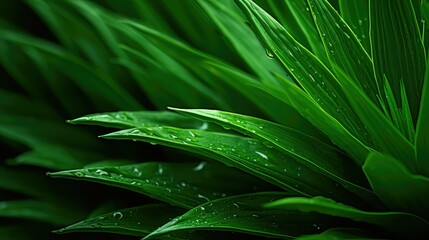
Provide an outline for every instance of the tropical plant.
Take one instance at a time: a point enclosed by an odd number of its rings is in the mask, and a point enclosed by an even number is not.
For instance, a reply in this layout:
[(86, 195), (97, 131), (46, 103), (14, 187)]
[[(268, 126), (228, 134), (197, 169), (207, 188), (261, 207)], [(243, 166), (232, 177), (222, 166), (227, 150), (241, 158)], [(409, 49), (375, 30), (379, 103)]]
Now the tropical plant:
[[(202, 0), (170, 1), (166, 0), (90, 1), (27, 0), (3, 3), (0, 21), (0, 62), (3, 79), (0, 83), (0, 131), (3, 162), (0, 171), (0, 239), (68, 239), (74, 236), (108, 239), (142, 238), (147, 239), (250, 239), (264, 237), (284, 239), (420, 239), (429, 236), (429, 73), (426, 50), (429, 45), (425, 20), (429, 14), (428, 1), (394, 0), (259, 0)], [(76, 126), (70, 124), (96, 125), (118, 130), (107, 134), (100, 127)], [(49, 232), (56, 228), (56, 233), (87, 232), (79, 235), (56, 235)], [(104, 139), (134, 140), (139, 142), (109, 141), (95, 138), (99, 134)]]

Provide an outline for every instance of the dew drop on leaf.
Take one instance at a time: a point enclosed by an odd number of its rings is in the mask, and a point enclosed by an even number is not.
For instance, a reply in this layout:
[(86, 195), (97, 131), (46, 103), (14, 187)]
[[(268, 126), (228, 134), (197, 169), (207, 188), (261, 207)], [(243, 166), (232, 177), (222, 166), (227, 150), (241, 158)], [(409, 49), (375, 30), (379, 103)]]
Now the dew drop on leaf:
[(115, 212), (114, 214), (113, 212), (113, 217), (116, 219), (122, 219), (123, 215), (121, 212)]

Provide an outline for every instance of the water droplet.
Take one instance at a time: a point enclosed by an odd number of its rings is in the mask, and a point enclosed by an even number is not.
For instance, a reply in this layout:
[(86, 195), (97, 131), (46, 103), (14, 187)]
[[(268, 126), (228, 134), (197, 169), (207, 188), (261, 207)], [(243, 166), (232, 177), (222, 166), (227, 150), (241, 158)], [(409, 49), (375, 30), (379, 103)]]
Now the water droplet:
[(178, 137), (172, 134), (170, 134), (170, 137), (173, 139), (177, 139)]
[(83, 177), (86, 175), (84, 173), (80, 172), (74, 172), (73, 175), (77, 177)]
[(164, 170), (161, 164), (158, 164), (158, 174), (161, 175), (163, 174), (163, 170)]
[(94, 223), (90, 225), (91, 227), (96, 228), (100, 228), (103, 226), (99, 223)]
[(109, 173), (103, 170), (99, 169), (94, 172), (101, 176), (109, 176)]
[(274, 54), (269, 50), (267, 49), (265, 51), (267, 56), (269, 57), (267, 58), (274, 58)]
[(255, 214), (252, 214), (253, 217), (258, 218), (259, 218), (259, 215)]
[(257, 154), (266, 160), (270, 159), (268, 157), (268, 156), (263, 153), (259, 152), (260, 151), (255, 151), (256, 155)]
[(206, 209), (202, 206), (199, 208), (204, 211)]
[(350, 37), (345, 31), (344, 34), (349, 40), (350, 38)]
[(113, 217), (116, 219), (122, 219), (123, 215), (121, 212), (115, 212), (114, 214), (113, 212)]
[(170, 193), (172, 192), (172, 190), (168, 188), (166, 188), (166, 191)]
[[(198, 129), (201, 130), (206, 130), (208, 127), (208, 123), (204, 122)], [(193, 138), (195, 136), (194, 134)]]
[(198, 193), (197, 197), (203, 199), (207, 201), (210, 201), (210, 199), (203, 195), (199, 194)]
[(240, 208), (238, 204), (234, 202), (233, 204), (236, 208)]
[(141, 131), (137, 129), (135, 129), (131, 131), (131, 134), (141, 134)]
[(193, 171), (200, 171), (206, 166), (207, 162), (203, 162), (199, 163), (195, 168), (194, 166)]

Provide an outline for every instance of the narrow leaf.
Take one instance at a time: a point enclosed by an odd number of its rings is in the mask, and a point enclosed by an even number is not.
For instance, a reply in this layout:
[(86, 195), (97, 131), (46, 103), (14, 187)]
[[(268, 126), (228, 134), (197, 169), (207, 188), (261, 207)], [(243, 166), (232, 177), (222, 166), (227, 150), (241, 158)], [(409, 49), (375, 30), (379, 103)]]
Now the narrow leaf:
[(301, 45), (274, 19), (262, 9), (250, 0), (237, 0), (238, 5), (240, 6), (245, 14), (273, 55), (277, 56), (282, 63), (286, 67), (297, 82), (321, 108), (343, 125), (343, 126), (360, 140), (366, 143), (370, 142), (364, 127), (355, 115), (341, 89), (341, 85), (333, 75), (322, 62)]
[(385, 116), (364, 93), (361, 89), (359, 89), (341, 69), (335, 67), (337, 72), (341, 75), (342, 79), (344, 79), (343, 84), (344, 92), (345, 92), (354, 111), (364, 124), (368, 132), (374, 140), (375, 149), (385, 152), (390, 154), (399, 160), (412, 172), (416, 172), (416, 162), (411, 159), (415, 159), (415, 152), (414, 147)]
[(416, 131), (416, 141), (415, 139), (417, 158), (417, 162), (419, 173), (429, 176), (429, 124), (428, 126), (429, 118), (429, 62), (426, 71), (424, 83), (420, 108)]
[(92, 114), (88, 115), (72, 120), (68, 121), (69, 123), (78, 124), (86, 124), (125, 129), (125, 128), (140, 127), (174, 126), (176, 127), (200, 129), (203, 130), (208, 128), (208, 124), (203, 122), (180, 115), (175, 113), (164, 111), (141, 111), (137, 112), (113, 112)]
[(274, 238), (287, 239), (294, 238), (304, 234), (318, 233), (326, 229), (331, 224), (327, 224), (329, 218), (314, 214), (305, 214), (292, 211), (263, 208), (261, 205), (267, 202), (273, 201), (286, 196), (284, 193), (274, 192), (263, 192), (253, 194), (243, 195), (226, 198), (213, 201), (203, 204), (172, 220), (149, 235), (144, 239), (152, 239), (169, 233), (173, 233), (177, 231), (207, 230), (230, 231), (242, 232), (257, 235)]
[(323, 197), (303, 198), (290, 197), (275, 201), (275, 202), (268, 203), (264, 206), (271, 208), (281, 209), (298, 210), (304, 212), (314, 212), (339, 217), (347, 218), (355, 221), (375, 224), (392, 233), (399, 234), (406, 236), (421, 236), (428, 233), (428, 222), (421, 218), (411, 214), (403, 212), (368, 212), (360, 210), (350, 206), (344, 205)]
[(296, 194), (305, 196), (318, 195), (336, 195), (331, 197), (342, 202), (355, 201), (359, 202), (358, 199), (350, 198), (350, 194), (343, 188), (335, 182), (318, 173), (314, 172), (307, 167), (296, 162), (295, 158), (286, 156), (272, 148), (268, 147), (259, 140), (228, 134), (202, 131), (198, 130), (187, 130), (168, 127), (156, 127), (152, 128), (144, 128), (123, 130), (105, 135), (104, 137), (112, 139), (129, 139), (161, 144), (167, 146), (200, 154), (217, 160), (226, 164), (240, 169), (265, 180), (286, 190)]
[(154, 198), (185, 208), (191, 208), (210, 200), (227, 196), (251, 192), (257, 189), (270, 189), (270, 186), (251, 176), (231, 168), (215, 163), (202, 162), (198, 163), (165, 163), (150, 162), (140, 164), (110, 167), (89, 168), (57, 172), (48, 174), (49, 176), (96, 182), (126, 189), (147, 195)]
[(416, 122), (421, 97), (424, 74), (426, 63), (425, 51), (421, 37), (413, 5), (411, 0), (400, 0), (386, 1), (370, 0), (370, 27), (371, 47), (375, 73), (378, 80), (382, 80), (384, 74), (389, 80), (398, 103), (401, 102), (400, 95), (400, 80), (404, 81), (407, 94), (414, 122)]
[[(429, 196), (429, 179), (419, 175), (414, 175), (399, 161), (386, 155), (374, 152), (368, 156), (368, 157), (363, 167), (363, 169), (374, 191), (389, 208), (396, 211), (402, 211), (412, 213), (422, 217), (429, 217), (429, 205), (427, 199)], [(421, 228), (426, 230), (429, 228)]]
[(359, 168), (339, 150), (315, 138), (306, 135), (293, 129), (264, 120), (252, 117), (231, 113), (213, 110), (191, 110), (171, 108), (171, 109), (192, 117), (195, 117), (204, 121), (210, 121), (238, 131), (261, 140), (267, 145), (272, 146), (288, 156), (295, 158), (300, 163), (306, 166), (316, 172), (319, 172), (333, 180), (343, 185), (351, 191), (365, 198), (375, 202), (378, 201), (375, 196), (369, 189), (369, 185), (364, 179), (364, 175), (359, 176)]
[(378, 106), (378, 100), (377, 96), (379, 92), (378, 86), (375, 80), (372, 65), (372, 61), (366, 51), (360, 43), (355, 34), (332, 6), (325, 0), (308, 0), (310, 8), (312, 12), (314, 20), (322, 40), (325, 46), (327, 56), (331, 64), (343, 69), (350, 77), (370, 98)]

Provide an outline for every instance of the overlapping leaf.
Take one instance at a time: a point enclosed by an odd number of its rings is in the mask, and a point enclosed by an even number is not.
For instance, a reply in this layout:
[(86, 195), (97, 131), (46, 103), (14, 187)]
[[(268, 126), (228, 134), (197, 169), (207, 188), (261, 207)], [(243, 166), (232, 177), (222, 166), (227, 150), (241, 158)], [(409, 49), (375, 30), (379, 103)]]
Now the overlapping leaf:
[(227, 196), (255, 191), (259, 189), (271, 189), (269, 185), (255, 178), (234, 169), (215, 163), (202, 162), (198, 163), (165, 163), (149, 162), (147, 163), (121, 166), (105, 167), (97, 167), (57, 172), (48, 174), (49, 176), (67, 178), (90, 181), (127, 189), (133, 191), (138, 192), (174, 205), (186, 208), (191, 208), (210, 200)]
[[(271, 208), (281, 208), (293, 210), (298, 210), (304, 212), (317, 212), (323, 214), (351, 219), (355, 221), (371, 223), (379, 226), (390, 232), (401, 235), (418, 237), (428, 233), (427, 227), (429, 223), (423, 219), (412, 214), (401, 212), (366, 212), (346, 205), (340, 204), (328, 199), (322, 197), (306, 198), (297, 198), (291, 197), (275, 201), (275, 202), (268, 203), (264, 206)], [(404, 225), (404, 221), (410, 224)]]
[(344, 188), (322, 175), (311, 170), (307, 167), (296, 162), (294, 158), (285, 156), (276, 150), (267, 146), (258, 140), (229, 134), (221, 133), (209, 132), (198, 130), (179, 129), (170, 127), (154, 127), (152, 128), (145, 128), (129, 129), (104, 135), (104, 137), (112, 139), (125, 139), (142, 141), (161, 144), (166, 146), (173, 147), (203, 155), (217, 160), (229, 165), (250, 173), (261, 178), (286, 190), (303, 196), (320, 195), (329, 196), (342, 202), (347, 202), (351, 200), (357, 204), (361, 204), (358, 199), (351, 198)]
[(152, 239), (170, 233), (185, 231), (200, 230), (209, 230), (232, 231), (242, 232), (274, 238), (289, 239), (305, 234), (317, 233), (326, 229), (330, 224), (328, 220), (333, 221), (330, 218), (314, 214), (305, 214), (294, 211), (266, 209), (261, 206), (264, 203), (276, 200), (286, 196), (284, 193), (272, 192), (262, 192), (259, 193), (230, 197), (209, 202), (199, 206), (176, 218), (148, 235), (145, 239)]

